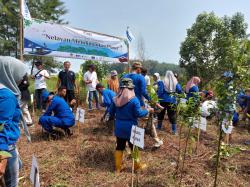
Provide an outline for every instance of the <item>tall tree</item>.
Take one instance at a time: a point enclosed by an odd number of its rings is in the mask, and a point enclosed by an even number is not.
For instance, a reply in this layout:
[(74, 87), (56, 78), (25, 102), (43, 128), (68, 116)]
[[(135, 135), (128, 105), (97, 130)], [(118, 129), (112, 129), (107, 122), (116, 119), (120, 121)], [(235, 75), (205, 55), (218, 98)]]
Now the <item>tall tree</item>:
[[(14, 1), (6, 0), (0, 0), (0, 55), (9, 55), (17, 57), (18, 53), (19, 31), (19, 7), (18, 0), (12, 0)], [(58, 0), (28, 0), (27, 3), (32, 17), (34, 18), (61, 23), (67, 23), (60, 17), (67, 12), (62, 1)]]
[(137, 43), (137, 51), (138, 59), (143, 62), (146, 60), (146, 50), (145, 41), (142, 35), (141, 34), (138, 36)]
[(193, 24), (191, 28), (187, 30), (187, 36), (185, 40), (181, 45), (180, 50), (181, 59), (180, 60), (180, 65), (185, 68), (187, 72), (189, 77), (196, 75), (201, 77), (204, 83), (205, 83), (219, 75), (219, 74), (225, 70), (228, 70), (228, 66), (230, 59), (227, 58), (228, 62), (220, 60), (226, 56), (225, 51), (232, 46), (229, 41), (237, 40), (241, 40), (246, 37), (246, 33), (247, 25), (244, 21), (244, 17), (241, 13), (237, 13), (231, 17), (218, 18), (213, 12), (211, 13), (203, 13), (198, 16), (195, 23)]

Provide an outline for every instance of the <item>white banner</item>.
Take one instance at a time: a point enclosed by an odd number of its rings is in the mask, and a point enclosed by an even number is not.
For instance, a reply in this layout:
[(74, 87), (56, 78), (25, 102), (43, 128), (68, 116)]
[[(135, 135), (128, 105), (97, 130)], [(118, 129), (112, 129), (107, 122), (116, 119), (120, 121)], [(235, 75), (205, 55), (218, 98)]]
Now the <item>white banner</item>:
[(128, 45), (126, 39), (106, 35), (84, 30), (72, 28), (66, 25), (62, 25), (56, 24), (34, 19), (30, 20), (24, 19), (24, 54), (29, 55), (50, 56), (81, 59), (88, 60), (92, 60), (114, 62), (128, 62)]

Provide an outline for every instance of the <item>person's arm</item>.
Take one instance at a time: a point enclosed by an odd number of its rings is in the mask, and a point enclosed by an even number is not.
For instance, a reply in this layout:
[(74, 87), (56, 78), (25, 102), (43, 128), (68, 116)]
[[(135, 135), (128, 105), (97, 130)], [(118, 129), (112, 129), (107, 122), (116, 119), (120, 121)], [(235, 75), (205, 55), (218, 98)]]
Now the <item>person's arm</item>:
[(83, 77), (84, 82), (85, 84), (89, 84), (93, 82), (92, 81), (87, 79), (89, 78), (88, 77), (87, 72), (86, 72)]
[(73, 74), (72, 82), (75, 89), (76, 90), (77, 90), (76, 79), (74, 71)]
[(110, 108), (109, 106), (108, 112), (111, 118), (114, 118), (115, 116), (116, 107), (114, 103), (115, 102), (112, 102)]
[(146, 116), (149, 112), (147, 109), (141, 109), (141, 106), (139, 100), (134, 100), (134, 112), (136, 117), (139, 118)]
[(58, 103), (54, 100), (52, 100), (48, 107), (46, 111), (43, 115), (44, 116), (51, 116), (53, 111), (55, 108), (57, 104)]
[(146, 82), (144, 77), (141, 77), (140, 80), (141, 84), (140, 86), (141, 92), (143, 97), (144, 95), (144, 99), (145, 97), (149, 102), (150, 100), (150, 98), (147, 92), (146, 86)]
[(39, 73), (39, 74), (43, 76), (47, 79), (50, 79), (49, 74), (47, 71), (48, 70), (44, 70)]

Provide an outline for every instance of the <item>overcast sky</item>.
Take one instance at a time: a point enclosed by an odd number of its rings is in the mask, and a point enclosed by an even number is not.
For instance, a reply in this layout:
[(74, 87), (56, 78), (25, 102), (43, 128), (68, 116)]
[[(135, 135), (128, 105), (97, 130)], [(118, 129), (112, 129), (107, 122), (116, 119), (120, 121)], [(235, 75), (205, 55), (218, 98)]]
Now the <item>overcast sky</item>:
[[(137, 39), (138, 35), (142, 35), (145, 41), (146, 50), (148, 58), (157, 60), (161, 62), (174, 63), (178, 63), (179, 59), (179, 50), (181, 42), (185, 39), (186, 33), (186, 29), (191, 27), (191, 26), (195, 21), (197, 15), (205, 11), (209, 12), (213, 11), (217, 15), (221, 17), (225, 15), (231, 16), (237, 12), (244, 13), (246, 22), (250, 25), (250, 0), (128, 0), (124, 1), (120, 0), (63, 0), (68, 11), (68, 13), (63, 17), (68, 21), (70, 26), (104, 33), (119, 36), (125, 37), (126, 28), (128, 25)], [(136, 57), (136, 49), (137, 41), (132, 42), (131, 53), (132, 58)], [(74, 61), (78, 62), (79, 60)]]

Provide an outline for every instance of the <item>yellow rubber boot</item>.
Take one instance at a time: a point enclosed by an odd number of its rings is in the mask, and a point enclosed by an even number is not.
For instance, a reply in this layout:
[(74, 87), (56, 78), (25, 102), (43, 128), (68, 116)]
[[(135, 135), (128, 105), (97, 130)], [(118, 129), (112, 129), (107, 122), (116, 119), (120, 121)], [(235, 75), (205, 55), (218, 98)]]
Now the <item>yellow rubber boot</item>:
[(136, 173), (138, 170), (143, 170), (147, 168), (147, 165), (145, 163), (141, 163), (140, 161), (134, 163), (134, 169)]
[(115, 151), (114, 158), (115, 156), (115, 171), (116, 173), (120, 173), (122, 165), (123, 151)]

